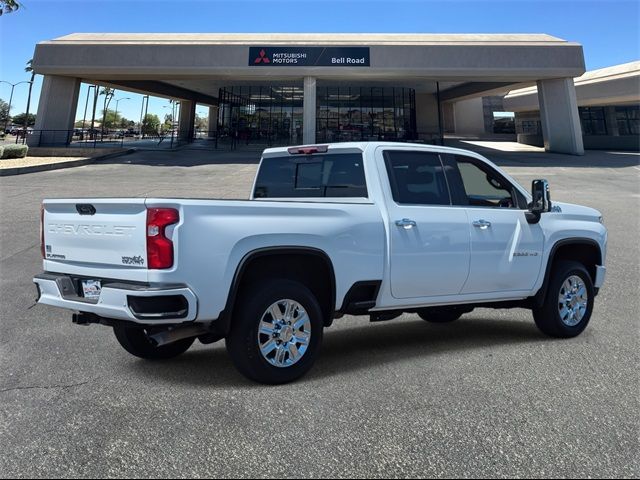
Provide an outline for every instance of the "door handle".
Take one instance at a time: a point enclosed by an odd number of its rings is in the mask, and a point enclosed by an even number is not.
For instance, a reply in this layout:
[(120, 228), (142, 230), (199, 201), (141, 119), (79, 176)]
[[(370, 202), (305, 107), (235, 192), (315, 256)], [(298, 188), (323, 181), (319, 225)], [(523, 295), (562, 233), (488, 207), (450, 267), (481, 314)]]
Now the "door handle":
[(415, 221), (414, 221), (410, 219), (404, 218), (401, 220), (396, 220), (395, 223), (398, 227), (402, 227), (407, 230), (412, 228), (416, 226), (417, 225)]
[(483, 219), (479, 219), (481, 220), (477, 220), (473, 221), (473, 225), (478, 228), (483, 229), (483, 230), (488, 228), (491, 227), (491, 222), (487, 221)]

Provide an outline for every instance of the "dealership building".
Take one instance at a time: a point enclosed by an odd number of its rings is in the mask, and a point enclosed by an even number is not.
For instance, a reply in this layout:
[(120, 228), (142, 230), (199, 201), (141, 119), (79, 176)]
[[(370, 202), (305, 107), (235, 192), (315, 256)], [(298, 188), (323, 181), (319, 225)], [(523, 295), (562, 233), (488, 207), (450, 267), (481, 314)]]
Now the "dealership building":
[(44, 75), (35, 131), (30, 143), (48, 145), (56, 143), (56, 132), (73, 130), (81, 82), (180, 101), (179, 134), (185, 140), (193, 138), (196, 104), (209, 107), (209, 129), (212, 136), (243, 134), (275, 145), (360, 140), (386, 140), (435, 142), (448, 130), (463, 130), (471, 117), (466, 108), (481, 99), (528, 87), (535, 91), (541, 141), (547, 151), (581, 155), (584, 149), (574, 78), (585, 74), (583, 46), (544, 34), (466, 34), (444, 35), (420, 34), (74, 34), (37, 44), (32, 65), (36, 73)]
[[(588, 149), (604, 149), (640, 151), (640, 60), (587, 72), (574, 80), (584, 146)], [(503, 108), (515, 113), (515, 126), (519, 142), (539, 146), (544, 144), (539, 94), (534, 87), (510, 91), (503, 100)]]

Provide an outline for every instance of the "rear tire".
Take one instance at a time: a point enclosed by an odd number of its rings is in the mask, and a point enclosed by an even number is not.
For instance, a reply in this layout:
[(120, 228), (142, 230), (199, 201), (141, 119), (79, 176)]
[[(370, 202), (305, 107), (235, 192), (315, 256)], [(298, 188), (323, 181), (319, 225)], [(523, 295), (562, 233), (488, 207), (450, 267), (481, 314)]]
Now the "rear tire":
[(321, 308), (316, 298), (306, 286), (297, 282), (283, 279), (275, 279), (247, 287), (238, 302), (234, 312), (230, 334), (226, 337), (226, 347), (235, 366), (246, 377), (257, 382), (267, 384), (282, 384), (296, 380), (310, 370), (318, 354), (322, 341), (324, 325)]
[(449, 323), (459, 319), (463, 314), (472, 311), (468, 309), (462, 309), (454, 307), (428, 307), (417, 312), (420, 317), (424, 320), (433, 323)]
[(573, 261), (563, 261), (554, 264), (544, 303), (541, 307), (533, 307), (533, 314), (535, 323), (542, 332), (550, 336), (560, 338), (570, 338), (581, 334), (587, 326), (592, 314), (594, 299), (594, 290), (592, 279), (583, 264)]
[(145, 330), (141, 328), (137, 328), (118, 326), (114, 326), (113, 329), (117, 340), (124, 349), (131, 354), (137, 357), (150, 360), (161, 360), (173, 358), (180, 355), (188, 350), (194, 342), (196, 338), (189, 338), (177, 341), (170, 344), (158, 347), (150, 340)]

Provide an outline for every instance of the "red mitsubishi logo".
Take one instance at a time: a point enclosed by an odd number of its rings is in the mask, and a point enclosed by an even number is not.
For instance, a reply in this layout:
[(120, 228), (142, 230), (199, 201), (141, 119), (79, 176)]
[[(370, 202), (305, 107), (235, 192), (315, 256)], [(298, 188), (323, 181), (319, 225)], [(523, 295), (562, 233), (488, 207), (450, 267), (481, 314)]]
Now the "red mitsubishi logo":
[(254, 63), (257, 64), (263, 63), (268, 64), (270, 63), (270, 59), (265, 55), (267, 55), (265, 50), (263, 49), (262, 49), (259, 54), (259, 57), (255, 59)]

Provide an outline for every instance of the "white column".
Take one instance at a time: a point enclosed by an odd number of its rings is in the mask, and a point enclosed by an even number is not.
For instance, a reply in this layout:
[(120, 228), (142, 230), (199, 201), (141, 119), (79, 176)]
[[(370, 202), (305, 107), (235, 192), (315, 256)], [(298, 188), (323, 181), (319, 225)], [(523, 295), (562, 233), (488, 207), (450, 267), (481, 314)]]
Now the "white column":
[(313, 144), (316, 140), (316, 77), (305, 77), (304, 82), (303, 118), (303, 140), (304, 144)]
[(180, 106), (178, 132), (179, 140), (184, 140), (191, 142), (195, 133), (195, 117), (196, 105), (194, 101), (180, 100)]
[(79, 78), (50, 75), (45, 75), (42, 86), (33, 135), (27, 136), (27, 142), (30, 146), (67, 145), (71, 138), (70, 132), (74, 127), (79, 91), (81, 82)]
[(578, 111), (575, 87), (572, 78), (559, 78), (561, 79), (540, 80), (537, 84), (541, 120), (545, 150), (547, 151), (577, 155), (584, 155), (584, 150), (581, 127)]

